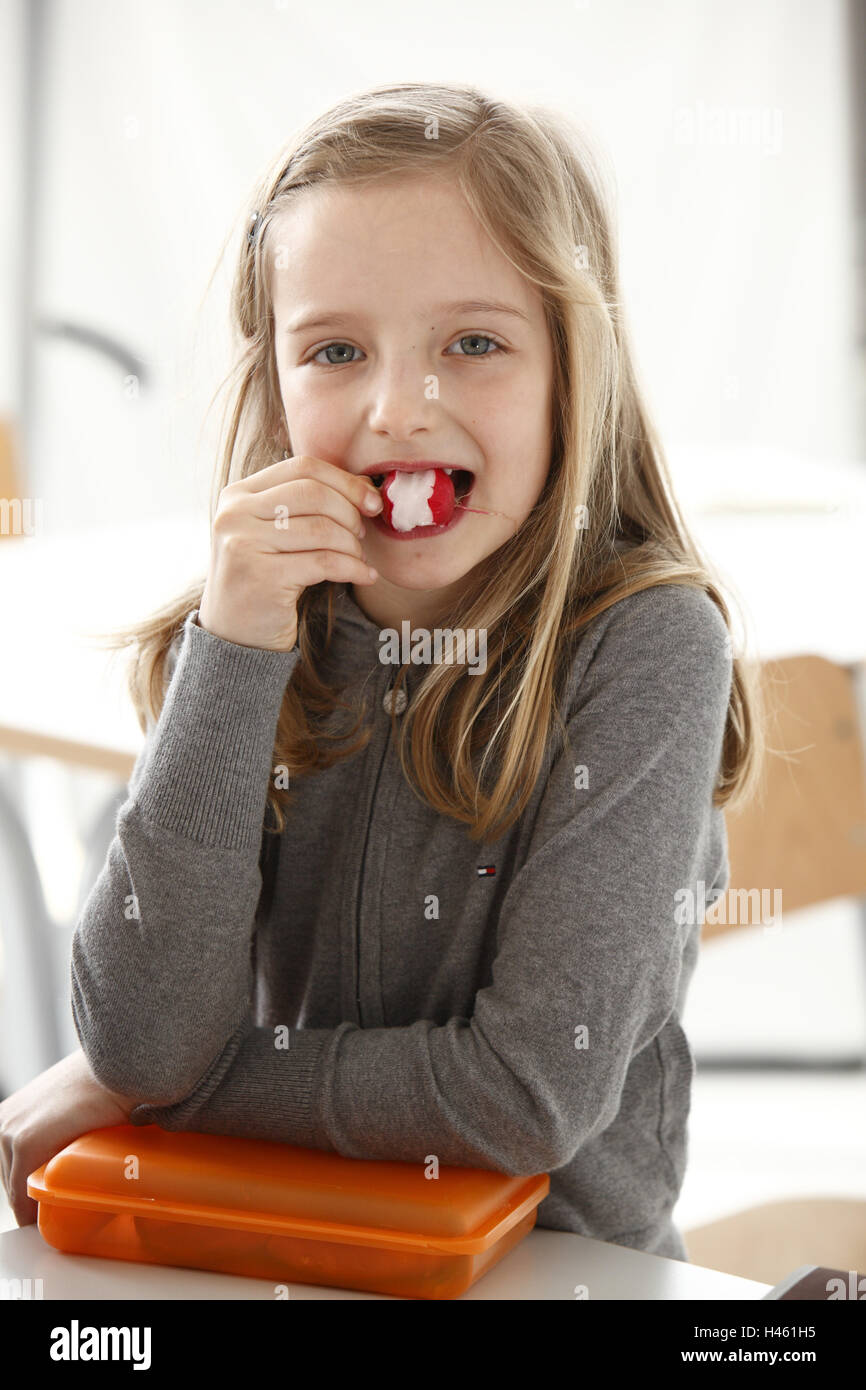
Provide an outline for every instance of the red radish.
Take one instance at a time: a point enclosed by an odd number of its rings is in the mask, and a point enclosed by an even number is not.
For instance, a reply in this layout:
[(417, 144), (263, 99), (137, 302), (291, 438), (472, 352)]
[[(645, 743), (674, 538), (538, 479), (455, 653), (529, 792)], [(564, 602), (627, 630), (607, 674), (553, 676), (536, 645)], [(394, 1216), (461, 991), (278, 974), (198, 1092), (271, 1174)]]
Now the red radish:
[(452, 477), (441, 468), (412, 471), (392, 470), (385, 474), (382, 487), (383, 504), (382, 519), (395, 530), (406, 532), (420, 526), (446, 526), (452, 518), (455, 505), (455, 495)]

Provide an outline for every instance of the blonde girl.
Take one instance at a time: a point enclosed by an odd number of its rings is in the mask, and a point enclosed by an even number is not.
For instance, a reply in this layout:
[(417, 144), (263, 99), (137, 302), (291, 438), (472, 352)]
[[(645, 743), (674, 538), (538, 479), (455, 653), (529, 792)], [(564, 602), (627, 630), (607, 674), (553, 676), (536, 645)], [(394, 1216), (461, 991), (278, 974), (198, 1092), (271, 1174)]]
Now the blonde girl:
[[(33, 1218), (23, 1176), (76, 1132), (124, 1120), (332, 1149), (349, 1156), (551, 1174), (538, 1223), (685, 1260), (687, 1251), (672, 1214), (684, 1178), (693, 1059), (680, 1019), (702, 929), (695, 903), (723, 894), (728, 878), (724, 810), (752, 792), (762, 750), (753, 677), (731, 650), (729, 611), (681, 516), (635, 374), (620, 295), (610, 200), (586, 141), (562, 116), (520, 107), (468, 86), (402, 83), (349, 96), (298, 133), (254, 193), (242, 233), (231, 303), (238, 348), (213, 506), (208, 576), (122, 640), (135, 644), (131, 689), (147, 735), (104, 867), (75, 927), (71, 999), (82, 1048), (1, 1106), (5, 1179), (19, 1221)], [(487, 662), (476, 670), (432, 640), (437, 632), (483, 637)]]

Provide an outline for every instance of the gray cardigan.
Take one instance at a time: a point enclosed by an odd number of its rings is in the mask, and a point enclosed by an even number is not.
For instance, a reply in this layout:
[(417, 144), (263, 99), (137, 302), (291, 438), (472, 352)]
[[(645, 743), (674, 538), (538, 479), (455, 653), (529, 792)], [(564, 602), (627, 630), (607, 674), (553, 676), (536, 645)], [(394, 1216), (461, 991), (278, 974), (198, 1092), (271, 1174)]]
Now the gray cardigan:
[[(453, 1164), (552, 1177), (537, 1224), (682, 1259), (688, 1255), (671, 1215), (684, 1178), (693, 1058), (679, 1018), (699, 946), (700, 921), (682, 922), (677, 890), (706, 888), (708, 902), (729, 883), (724, 816), (713, 804), (732, 673), (725, 622), (706, 593), (678, 583), (625, 598), (595, 620), (575, 644), (562, 706), (572, 749), (555, 740), (530, 802), (510, 831), (488, 843), (471, 842), (464, 825), (435, 811), (414, 792), (402, 774), (386, 707), (397, 667), (379, 662), (380, 628), (359, 609), (349, 586), (337, 586), (339, 619), (324, 667), (365, 703), (374, 734), (365, 750), (291, 786), (298, 796), (282, 836), (262, 835), (278, 711), (300, 655), (234, 645), (186, 619), (161, 713), (136, 763), (105, 863), (77, 921), (72, 947), (71, 1000), (78, 1036), (96, 1077), (108, 1087), (138, 1099), (131, 1123), (282, 1141), (362, 1158)], [(412, 667), (410, 698), (423, 672)]]

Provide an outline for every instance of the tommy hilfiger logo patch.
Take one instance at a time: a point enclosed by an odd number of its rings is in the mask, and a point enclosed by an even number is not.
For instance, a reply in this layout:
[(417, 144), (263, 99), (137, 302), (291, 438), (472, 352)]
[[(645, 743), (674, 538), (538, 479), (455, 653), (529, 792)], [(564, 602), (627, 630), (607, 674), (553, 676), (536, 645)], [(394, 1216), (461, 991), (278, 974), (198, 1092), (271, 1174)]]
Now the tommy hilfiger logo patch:
[(491, 876), (495, 875), (496, 869), (494, 865), (477, 866), (477, 876)]

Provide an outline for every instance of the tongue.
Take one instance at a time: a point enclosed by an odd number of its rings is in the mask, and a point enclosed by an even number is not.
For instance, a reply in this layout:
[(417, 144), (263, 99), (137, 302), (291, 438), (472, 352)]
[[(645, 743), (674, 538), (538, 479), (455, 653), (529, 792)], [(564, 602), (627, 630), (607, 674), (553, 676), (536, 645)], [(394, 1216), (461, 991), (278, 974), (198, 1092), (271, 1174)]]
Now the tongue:
[(382, 488), (384, 521), (397, 531), (407, 532), (421, 526), (442, 526), (447, 524), (453, 516), (455, 497), (452, 477), (440, 467), (412, 472), (391, 471), (385, 475)]

